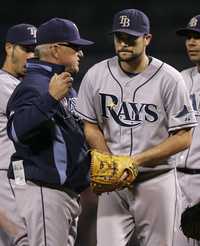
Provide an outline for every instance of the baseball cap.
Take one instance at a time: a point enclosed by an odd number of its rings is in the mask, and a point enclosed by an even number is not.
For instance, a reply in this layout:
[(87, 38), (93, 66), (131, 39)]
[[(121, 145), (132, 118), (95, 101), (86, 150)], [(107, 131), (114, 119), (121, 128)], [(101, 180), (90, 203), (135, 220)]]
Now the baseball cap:
[(118, 32), (123, 32), (137, 37), (142, 36), (145, 34), (149, 34), (150, 30), (150, 25), (149, 18), (142, 12), (136, 9), (125, 9), (115, 14), (111, 33)]
[(200, 15), (198, 15), (193, 17), (192, 17), (189, 22), (185, 28), (182, 28), (176, 31), (176, 35), (177, 34), (181, 36), (187, 36), (189, 32), (193, 31), (192, 32), (200, 33)]
[(57, 18), (53, 18), (39, 26), (37, 34), (37, 41), (38, 45), (43, 44), (61, 42), (67, 42), (75, 45), (84, 46), (93, 44), (93, 42), (82, 38), (81, 39), (79, 31), (75, 23), (69, 20), (65, 19)]
[(30, 24), (22, 23), (23, 24), (18, 24), (13, 26), (8, 29), (6, 37), (6, 42), (9, 42), (14, 44), (25, 45), (36, 45), (36, 36), (37, 28), (34, 26)]

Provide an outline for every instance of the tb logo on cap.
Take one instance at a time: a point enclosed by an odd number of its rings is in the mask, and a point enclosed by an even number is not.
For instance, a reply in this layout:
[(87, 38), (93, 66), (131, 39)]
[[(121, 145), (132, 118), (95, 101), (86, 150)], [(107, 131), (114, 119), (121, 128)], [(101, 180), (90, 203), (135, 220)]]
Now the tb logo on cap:
[(123, 27), (129, 27), (130, 25), (130, 19), (127, 17), (129, 16), (123, 15), (119, 17), (120, 19), (120, 23), (122, 26)]
[(192, 27), (196, 27), (198, 22), (197, 17), (196, 19), (195, 17), (191, 19), (189, 23), (189, 26)]
[(30, 31), (30, 35), (32, 35), (35, 39), (36, 37), (37, 29), (33, 27), (29, 27), (26, 29)]

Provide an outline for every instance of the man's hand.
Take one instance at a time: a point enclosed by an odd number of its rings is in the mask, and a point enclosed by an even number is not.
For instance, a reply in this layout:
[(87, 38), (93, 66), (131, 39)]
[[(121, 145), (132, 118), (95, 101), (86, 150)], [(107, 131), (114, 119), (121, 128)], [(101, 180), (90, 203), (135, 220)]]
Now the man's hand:
[(1, 209), (0, 210), (0, 230), (3, 230), (11, 236), (14, 237), (22, 231), (22, 228), (16, 224), (8, 218), (5, 211)]
[(72, 78), (70, 73), (66, 72), (64, 72), (58, 75), (56, 73), (51, 79), (49, 85), (49, 92), (52, 97), (59, 101), (64, 97), (66, 96), (69, 90), (72, 86), (73, 78)]

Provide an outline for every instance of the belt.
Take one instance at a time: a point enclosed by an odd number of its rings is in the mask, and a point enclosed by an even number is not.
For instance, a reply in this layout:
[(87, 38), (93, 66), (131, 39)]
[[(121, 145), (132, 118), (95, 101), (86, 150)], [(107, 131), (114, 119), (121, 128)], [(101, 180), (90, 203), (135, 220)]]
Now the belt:
[(41, 187), (44, 187), (48, 188), (62, 191), (66, 193), (72, 198), (79, 198), (79, 194), (78, 194), (74, 191), (69, 188), (57, 185), (48, 184), (38, 181), (29, 180), (33, 183)]
[(196, 169), (184, 168), (177, 168), (177, 171), (187, 174), (191, 174), (192, 175), (196, 174), (200, 174), (200, 169)]
[(144, 172), (139, 172), (139, 173), (134, 182), (143, 182), (149, 180), (158, 176), (166, 173), (172, 170), (173, 169), (165, 169), (161, 170), (157, 170)]
[(0, 169), (0, 171), (6, 171), (7, 173), (8, 169)]

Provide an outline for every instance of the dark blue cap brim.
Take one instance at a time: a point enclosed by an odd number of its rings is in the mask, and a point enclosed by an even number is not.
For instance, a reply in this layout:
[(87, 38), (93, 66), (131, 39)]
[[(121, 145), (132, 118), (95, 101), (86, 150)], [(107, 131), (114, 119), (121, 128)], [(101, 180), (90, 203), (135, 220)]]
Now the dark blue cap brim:
[(19, 41), (8, 39), (7, 38), (6, 42), (9, 42), (13, 44), (22, 45), (36, 45), (36, 39), (29, 40)]
[(22, 45), (36, 45), (36, 40), (28, 40), (26, 41), (25, 41), (17, 43), (17, 44)]
[(190, 27), (186, 28), (183, 28), (176, 31), (176, 34), (180, 36), (186, 36), (190, 33), (192, 32), (199, 33), (200, 35), (200, 29), (192, 28), (188, 28)]
[(145, 33), (142, 33), (138, 32), (128, 29), (122, 28), (124, 29), (120, 28), (119, 29), (115, 29), (110, 32), (111, 33), (121, 32), (124, 33), (137, 37), (143, 36)]
[(70, 41), (68, 41), (69, 43), (81, 46), (86, 46), (94, 44), (94, 42), (84, 39), (83, 39), (79, 38), (81, 39)]

